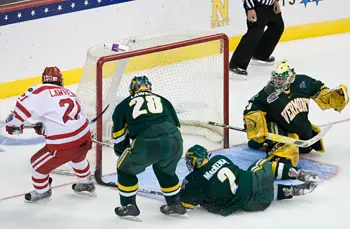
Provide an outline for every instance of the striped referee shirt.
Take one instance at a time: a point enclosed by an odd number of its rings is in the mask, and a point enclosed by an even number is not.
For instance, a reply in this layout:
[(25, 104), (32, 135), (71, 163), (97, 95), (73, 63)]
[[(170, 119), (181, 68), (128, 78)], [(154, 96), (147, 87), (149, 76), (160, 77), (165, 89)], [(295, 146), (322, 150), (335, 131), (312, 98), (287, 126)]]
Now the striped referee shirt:
[(258, 3), (263, 5), (270, 6), (274, 4), (275, 0), (243, 0), (244, 6), (247, 9), (251, 9), (255, 8), (255, 3)]

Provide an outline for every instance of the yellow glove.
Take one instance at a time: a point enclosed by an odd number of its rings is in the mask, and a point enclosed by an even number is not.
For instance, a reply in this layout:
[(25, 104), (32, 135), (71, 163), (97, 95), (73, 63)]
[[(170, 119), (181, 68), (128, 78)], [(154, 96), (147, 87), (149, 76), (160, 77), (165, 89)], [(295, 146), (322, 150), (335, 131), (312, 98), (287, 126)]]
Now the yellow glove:
[(324, 110), (332, 108), (337, 111), (341, 112), (349, 102), (349, 97), (347, 89), (347, 85), (341, 84), (339, 86), (331, 90), (327, 89), (325, 89), (321, 90), (317, 96), (313, 98), (314, 100), (322, 110)]
[(268, 134), (268, 130), (265, 116), (267, 112), (263, 112), (259, 110), (258, 111), (254, 111), (250, 112), (244, 116), (245, 126), (246, 126), (247, 134), (248, 139), (253, 139), (260, 143), (263, 142)]

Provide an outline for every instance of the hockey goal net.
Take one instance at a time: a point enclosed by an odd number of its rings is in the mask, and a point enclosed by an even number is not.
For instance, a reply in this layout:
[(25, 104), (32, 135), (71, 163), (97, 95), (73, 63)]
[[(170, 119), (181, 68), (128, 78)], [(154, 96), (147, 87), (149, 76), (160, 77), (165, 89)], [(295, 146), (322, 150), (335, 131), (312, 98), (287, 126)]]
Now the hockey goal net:
[[(145, 75), (151, 80), (153, 92), (165, 97), (173, 104), (181, 122), (181, 130), (183, 134), (199, 135), (211, 141), (223, 143), (223, 147), (228, 147), (228, 131), (221, 128), (208, 125), (208, 120), (228, 124), (228, 116), (229, 108), (228, 101), (229, 97), (228, 58), (229, 53), (228, 40), (226, 34), (211, 34), (194, 32), (178, 33), (172, 33), (131, 38), (94, 46), (89, 49), (82, 77), (77, 89), (77, 95), (81, 100), (86, 114), (90, 120), (96, 117), (108, 105), (110, 106), (99, 120), (91, 127), (95, 140), (113, 146), (112, 131), (112, 114), (116, 105), (129, 95), (129, 85), (133, 77)], [(93, 151), (88, 153), (92, 170), (96, 171), (95, 175), (101, 177), (102, 173), (102, 160), (105, 154), (106, 148), (99, 144), (95, 144)]]

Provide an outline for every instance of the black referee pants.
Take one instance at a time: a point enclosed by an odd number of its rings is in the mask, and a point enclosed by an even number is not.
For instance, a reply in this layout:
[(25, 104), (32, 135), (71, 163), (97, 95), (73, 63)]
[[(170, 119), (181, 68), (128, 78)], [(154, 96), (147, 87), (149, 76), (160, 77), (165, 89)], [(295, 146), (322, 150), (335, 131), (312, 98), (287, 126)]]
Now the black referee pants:
[[(284, 24), (281, 13), (277, 14), (274, 13), (273, 6), (256, 5), (255, 9), (257, 16), (257, 22), (253, 23), (247, 20), (247, 25), (248, 29), (245, 35), (241, 39), (239, 44), (233, 54), (230, 61), (230, 69), (234, 68), (238, 68), (247, 69), (247, 68), (253, 55), (256, 58), (261, 60), (268, 59), (273, 52), (284, 30)], [(264, 32), (266, 26), (268, 27)]]

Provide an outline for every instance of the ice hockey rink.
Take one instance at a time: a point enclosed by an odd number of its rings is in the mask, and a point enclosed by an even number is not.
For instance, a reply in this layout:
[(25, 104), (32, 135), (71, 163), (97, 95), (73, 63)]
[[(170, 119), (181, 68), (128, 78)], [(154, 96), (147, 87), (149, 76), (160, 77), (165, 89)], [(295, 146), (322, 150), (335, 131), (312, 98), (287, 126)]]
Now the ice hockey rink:
[[(349, 143), (350, 117), (350, 107), (345, 108), (341, 114), (332, 110), (321, 111), (314, 102), (310, 102), (310, 119), (314, 124), (322, 125), (332, 122), (336, 123), (324, 138), (326, 153), (313, 152), (307, 156), (317, 161), (338, 166), (338, 173), (332, 178), (324, 182), (311, 194), (285, 201), (274, 202), (268, 209), (262, 212), (252, 213), (240, 212), (227, 217), (223, 217), (211, 214), (201, 209), (196, 209), (188, 213), (188, 218), (166, 217), (159, 212), (159, 208), (164, 202), (140, 195), (136, 198), (141, 212), (142, 223), (128, 221), (120, 219), (114, 214), (114, 208), (119, 205), (119, 198), (117, 190), (106, 187), (97, 186), (97, 198), (75, 195), (70, 187), (75, 178), (58, 175), (53, 175), (54, 183), (53, 195), (51, 201), (31, 204), (24, 203), (23, 194), (32, 190), (29, 159), (43, 144), (33, 144), (33, 138), (37, 138), (33, 132), (27, 131), (15, 145), (5, 144), (10, 140), (2, 128), (0, 135), (0, 181), (0, 229), (75, 229), (79, 228), (92, 229), (140, 228), (144, 229), (201, 228), (240, 228), (244, 229), (257, 227), (290, 229), (301, 228), (324, 228), (349, 229), (350, 191), (349, 179), (350, 175), (350, 147)], [(274, 54), (278, 60), (287, 59), (294, 64), (297, 73), (304, 73), (321, 80), (329, 87), (334, 87), (342, 83), (350, 87), (350, 33), (338, 35), (286, 42), (279, 44)], [(252, 66), (248, 69), (250, 75), (247, 81), (230, 80), (230, 124), (236, 126), (242, 126), (242, 112), (249, 98), (256, 94), (268, 81), (272, 67)], [(9, 98), (0, 101), (0, 120), (5, 120), (7, 115), (14, 105), (15, 98)], [(185, 148), (199, 141), (210, 149), (215, 149), (221, 146), (195, 137), (185, 136)], [(230, 143), (235, 146), (246, 142), (245, 134), (231, 131), (230, 136)], [(68, 88), (75, 89), (75, 85)]]

